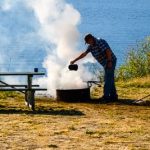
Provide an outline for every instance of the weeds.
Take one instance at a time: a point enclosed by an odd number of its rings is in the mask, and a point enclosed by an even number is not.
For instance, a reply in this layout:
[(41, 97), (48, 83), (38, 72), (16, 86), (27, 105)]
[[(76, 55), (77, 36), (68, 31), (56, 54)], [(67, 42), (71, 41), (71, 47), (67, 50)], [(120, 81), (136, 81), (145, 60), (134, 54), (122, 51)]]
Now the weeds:
[(117, 72), (117, 79), (120, 80), (120, 79), (123, 80), (139, 77), (141, 77), (145, 76), (150, 75), (150, 37), (147, 37), (144, 42), (139, 43), (138, 45), (130, 50), (129, 51), (126, 57), (125, 63), (119, 67), (118, 71)]

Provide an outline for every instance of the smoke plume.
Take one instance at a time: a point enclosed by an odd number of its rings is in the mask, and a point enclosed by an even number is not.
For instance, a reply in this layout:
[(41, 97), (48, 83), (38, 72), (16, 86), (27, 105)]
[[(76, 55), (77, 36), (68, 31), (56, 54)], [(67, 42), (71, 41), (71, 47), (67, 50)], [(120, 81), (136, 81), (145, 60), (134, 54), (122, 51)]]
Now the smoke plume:
[[(39, 83), (42, 87), (47, 87), (50, 94), (55, 95), (56, 89), (81, 88), (86, 86), (86, 82), (82, 82), (90, 79), (91, 75), (85, 68), (81, 63), (78, 71), (76, 72), (68, 70), (68, 66), (70, 61), (76, 57), (79, 53), (78, 48), (78, 42), (80, 34), (77, 28), (80, 22), (81, 17), (79, 12), (70, 4), (69, 4), (64, 0), (14, 0), (16, 1), (5, 0), (1, 7), (1, 11), (5, 12), (9, 16), (13, 12), (14, 21), (16, 16), (17, 16), (18, 22), (23, 24), (23, 32), (20, 24), (16, 26), (18, 26), (17, 30), (15, 37), (9, 36), (13, 39), (10, 40), (7, 35), (6, 39), (9, 39), (9, 44), (15, 40), (15, 42), (20, 43), (18, 46), (21, 45), (20, 48), (21, 49), (20, 54), (24, 55), (25, 50), (28, 52), (32, 50), (32, 52), (40, 49), (44, 54), (39, 57), (43, 57), (43, 61), (42, 66), (46, 69), (47, 73), (46, 77), (34, 81)], [(13, 49), (12, 54), (16, 52), (18, 47)], [(20, 36), (24, 42), (22, 40), (18, 40)], [(27, 66), (26, 62), (24, 62), (24, 66)], [(23, 67), (21, 64), (19, 68)], [(19, 11), (20, 15), (18, 15)], [(27, 58), (24, 59), (27, 60)]]

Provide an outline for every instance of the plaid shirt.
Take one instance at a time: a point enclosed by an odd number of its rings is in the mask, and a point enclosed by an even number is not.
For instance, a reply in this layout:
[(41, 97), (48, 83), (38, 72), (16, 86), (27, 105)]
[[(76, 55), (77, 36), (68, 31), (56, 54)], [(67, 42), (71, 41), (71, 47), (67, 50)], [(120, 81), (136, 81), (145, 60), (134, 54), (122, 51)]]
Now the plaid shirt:
[[(89, 45), (86, 51), (87, 53), (91, 52), (94, 58), (105, 68), (107, 64), (106, 51), (108, 49), (112, 50), (111, 49), (108, 44), (104, 39), (99, 39), (95, 38), (95, 44), (93, 45)], [(116, 61), (116, 57), (112, 51), (112, 63)]]

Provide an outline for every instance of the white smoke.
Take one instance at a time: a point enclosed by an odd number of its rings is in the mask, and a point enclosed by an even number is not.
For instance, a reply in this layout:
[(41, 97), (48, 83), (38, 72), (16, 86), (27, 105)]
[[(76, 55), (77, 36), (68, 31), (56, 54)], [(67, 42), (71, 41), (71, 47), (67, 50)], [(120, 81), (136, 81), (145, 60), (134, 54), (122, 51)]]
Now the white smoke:
[(69, 65), (69, 61), (77, 56), (76, 49), (79, 36), (79, 32), (78, 31), (77, 26), (80, 22), (80, 15), (79, 13), (72, 5), (68, 4), (63, 0), (42, 0), (44, 1), (38, 0), (33, 0), (28, 3), (29, 5), (34, 11), (37, 18), (41, 24), (41, 29), (40, 27), (39, 33), (43, 38), (49, 42), (54, 45), (53, 50), (49, 49), (47, 50), (48, 54), (48, 55), (43, 64), (44, 66), (47, 70), (47, 78), (43, 79), (43, 78), (39, 80), (40, 83), (47, 84), (48, 90), (49, 90), (51, 94), (55, 94), (57, 88), (66, 88), (64, 89), (71, 88), (80, 88), (86, 86), (86, 83), (83, 82), (83, 80), (88, 80), (85, 78), (90, 76), (90, 74), (83, 68), (85, 67), (81, 66), (78, 72), (72, 72), (68, 71), (67, 65)]
[(41, 27), (39, 30), (39, 34), (46, 40), (51, 43), (55, 45), (55, 50), (53, 50), (53, 53), (57, 55), (59, 58), (63, 59), (72, 55), (75, 49), (79, 35), (77, 28), (76, 28), (78, 24), (80, 21), (80, 15), (78, 11), (74, 9), (72, 5), (68, 4), (66, 4), (64, 0), (42, 0), (44, 1), (38, 0), (30, 0), (28, 3), (29, 6), (34, 10), (35, 14), (41, 25)]
[[(19, 36), (26, 37), (24, 44), (21, 42), (21, 38), (18, 42), (23, 44), (22, 47), (27, 47), (26, 45), (29, 43), (34, 43), (33, 49), (37, 49), (35, 45), (40, 46), (42, 41), (48, 45), (45, 49), (47, 53), (47, 57), (45, 58), (43, 63), (43, 67), (46, 68), (47, 73), (47, 77), (36, 80), (36, 85), (38, 81), (44, 88), (46, 86), (48, 89), (50, 94), (55, 95), (56, 89), (79, 88), (85, 87), (86, 85), (85, 81), (91, 79), (91, 75), (80, 62), (79, 66), (79, 70), (75, 72), (76, 71), (69, 71), (68, 68), (69, 62), (81, 53), (77, 51), (78, 46), (78, 42), (80, 34), (77, 28), (80, 22), (81, 17), (79, 12), (70, 4), (69, 4), (64, 0), (14, 0), (13, 2), (10, 0), (4, 0), (2, 7), (3, 11), (9, 11), (13, 9), (15, 10), (13, 15), (17, 15), (18, 11), (22, 11), (18, 19), (23, 20), (24, 22), (24, 28), (27, 24), (31, 28), (33, 28), (34, 32), (24, 33), (19, 32), (19, 28), (21, 32), (21, 26), (18, 26), (17, 33), (18, 31), (17, 40)], [(32, 20), (27, 20), (27, 17), (21, 15), (25, 13), (30, 14), (30, 19), (33, 13), (34, 17)], [(25, 48), (21, 51), (21, 55), (24, 52)], [(14, 53), (18, 50), (14, 49)], [(15, 39), (14, 35), (12, 38)], [(20, 10), (18, 10), (20, 6)], [(30, 48), (32, 45), (30, 44)]]

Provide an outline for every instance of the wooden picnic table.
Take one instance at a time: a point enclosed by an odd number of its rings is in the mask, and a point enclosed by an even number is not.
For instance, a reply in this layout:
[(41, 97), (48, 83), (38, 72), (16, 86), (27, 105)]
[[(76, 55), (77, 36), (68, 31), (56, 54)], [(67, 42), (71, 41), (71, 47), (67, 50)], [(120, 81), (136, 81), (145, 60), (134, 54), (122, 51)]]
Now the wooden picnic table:
[[(35, 104), (34, 95), (36, 90), (37, 91), (46, 90), (48, 89), (40, 88), (34, 88), (34, 85), (32, 83), (33, 76), (42, 76), (46, 74), (43, 72), (0, 72), (0, 76), (27, 76), (27, 85), (25, 85), (25, 88), (22, 88), (20, 84), (20, 88), (19, 85), (12, 85), (3, 81), (0, 81), (0, 82), (4, 85), (0, 87), (4, 87), (0, 89), (0, 91), (19, 91), (23, 93), (25, 93), (25, 100), (27, 105), (33, 110), (34, 110)], [(24, 86), (23, 84), (22, 86)], [(26, 92), (23, 92), (24, 91)]]

